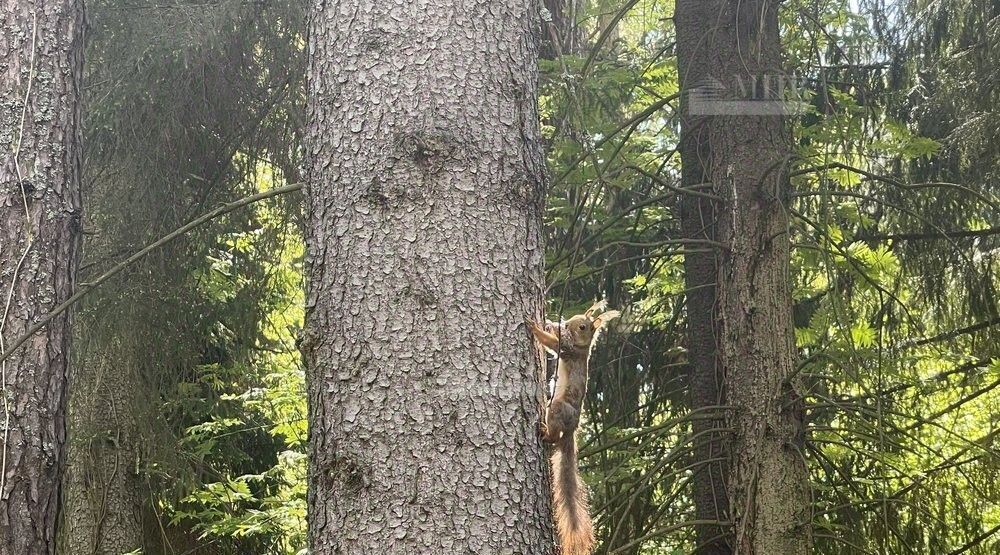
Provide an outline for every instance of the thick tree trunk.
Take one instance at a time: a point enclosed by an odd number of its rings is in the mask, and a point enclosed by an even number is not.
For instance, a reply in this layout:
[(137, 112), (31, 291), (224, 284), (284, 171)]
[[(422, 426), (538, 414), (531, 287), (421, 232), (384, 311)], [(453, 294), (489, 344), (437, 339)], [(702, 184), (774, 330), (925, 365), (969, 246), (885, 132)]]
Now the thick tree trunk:
[[(83, 4), (75, 0), (28, 1), (10, 0), (0, 5), (0, 265), (0, 303), (3, 307), (2, 334), (5, 346), (24, 333), (27, 328), (71, 294), (78, 257), (81, 208), (80, 199), (79, 94), (82, 65)], [(0, 554), (10, 555), (53, 553), (65, 432), (64, 414), (70, 328), (67, 316), (56, 319), (1, 365), (3, 390), (0, 486)]]
[(529, 0), (386, 2), (314, 2), (310, 31), (307, 222), (308, 267), (307, 328), (301, 345), (306, 363), (310, 409), (309, 542), (313, 554), (386, 554), (443, 553), (552, 554), (553, 546), (547, 465), (538, 434), (540, 361), (523, 323), (525, 316), (540, 316), (543, 255), (541, 215), (545, 186), (536, 110), (537, 3)]
[(67, 465), (63, 494), (63, 516), (61, 552), (68, 554), (87, 554), (116, 555), (133, 552), (142, 547), (142, 485), (137, 471), (138, 457), (137, 445), (138, 435), (134, 396), (137, 389), (134, 373), (126, 361), (127, 357), (89, 354), (74, 365), (67, 421)]
[[(782, 204), (786, 196), (790, 138), (782, 115), (763, 115), (755, 110), (774, 110), (775, 104), (759, 103), (742, 114), (725, 110), (718, 115), (690, 120), (687, 132), (694, 144), (684, 146), (697, 160), (693, 174), (702, 174), (720, 200), (712, 220), (719, 240), (725, 246), (717, 264), (717, 315), (718, 367), (724, 369), (723, 401), (733, 409), (727, 413), (726, 426), (733, 430), (725, 476), (734, 552), (743, 554), (778, 555), (811, 553), (810, 494), (803, 451), (803, 410), (794, 373), (796, 367), (788, 273), (790, 245), (787, 216)], [(726, 91), (741, 91), (741, 85), (780, 75), (781, 65), (777, 2), (765, 0), (678, 0), (676, 18), (682, 77), (686, 93), (714, 78)], [(694, 395), (707, 397), (712, 390), (707, 356), (703, 360)], [(708, 485), (703, 483), (696, 490), (700, 512), (706, 511)], [(687, 264), (707, 276), (707, 267), (701, 268), (696, 258)], [(688, 306), (688, 310), (705, 311), (706, 306)], [(692, 115), (687, 101), (685, 117)], [(695, 218), (689, 209), (686, 219)]]

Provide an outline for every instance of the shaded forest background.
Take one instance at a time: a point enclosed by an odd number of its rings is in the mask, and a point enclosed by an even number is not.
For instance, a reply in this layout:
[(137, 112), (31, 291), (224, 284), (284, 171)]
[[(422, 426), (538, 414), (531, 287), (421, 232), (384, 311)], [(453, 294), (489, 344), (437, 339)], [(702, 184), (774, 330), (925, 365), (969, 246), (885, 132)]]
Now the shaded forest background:
[[(786, 71), (799, 77), (809, 109), (792, 119), (795, 151), (791, 174), (792, 291), (800, 376), (806, 384), (807, 438), (801, 454), (810, 469), (813, 524), (817, 553), (995, 553), (1000, 525), (997, 438), (1000, 413), (998, 233), (1000, 4), (989, 0), (891, 1), (787, 0), (780, 8)], [(86, 299), (76, 315), (62, 537), (72, 553), (90, 552), (95, 538), (121, 534), (123, 545), (142, 537), (144, 553), (304, 553), (306, 502), (306, 414), (304, 377), (296, 345), (303, 323), (303, 258), (301, 198), (294, 192), (229, 214), (146, 257)], [(691, 409), (684, 258), (700, 247), (683, 240), (680, 220), (679, 86), (672, 1), (548, 0), (539, 99), (551, 181), (546, 203), (548, 313), (568, 315), (603, 297), (626, 314), (595, 352), (580, 452), (604, 555), (691, 553), (701, 541), (692, 494), (701, 411)], [(125, 257), (206, 211), (245, 196), (300, 182), (305, 98), (305, 7), (298, 2), (91, 0), (84, 96), (85, 243), (80, 281), (92, 280)]]

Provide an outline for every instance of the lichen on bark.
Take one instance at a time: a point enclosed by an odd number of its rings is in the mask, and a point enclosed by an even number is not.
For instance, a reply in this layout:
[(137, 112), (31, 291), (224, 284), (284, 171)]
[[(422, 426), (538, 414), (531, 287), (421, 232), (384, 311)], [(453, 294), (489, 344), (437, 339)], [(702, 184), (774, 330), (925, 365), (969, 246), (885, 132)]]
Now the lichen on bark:
[[(4, 310), (2, 334), (7, 345), (72, 293), (81, 227), (79, 94), (82, 69), (83, 5), (77, 0), (38, 1), (12, 0), (0, 6), (0, 249), (0, 303)], [(4, 406), (0, 421), (6, 425), (1, 438), (3, 457), (0, 521), (0, 554), (11, 555), (52, 553), (55, 548), (55, 532), (65, 433), (64, 414), (70, 331), (67, 315), (53, 320), (48, 326), (2, 363)]]

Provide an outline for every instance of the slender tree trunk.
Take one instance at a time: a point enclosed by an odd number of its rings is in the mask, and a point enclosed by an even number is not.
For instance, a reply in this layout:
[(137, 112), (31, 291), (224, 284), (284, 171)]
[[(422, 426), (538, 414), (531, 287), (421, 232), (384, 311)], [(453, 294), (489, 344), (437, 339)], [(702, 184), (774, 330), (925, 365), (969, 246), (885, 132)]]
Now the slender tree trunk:
[[(787, 214), (782, 204), (786, 199), (790, 138), (783, 116), (756, 111), (774, 109), (774, 104), (757, 103), (743, 113), (727, 111), (695, 122), (694, 145), (688, 145), (704, 166), (694, 168), (695, 175), (702, 173), (716, 195), (723, 199), (715, 208), (714, 224), (719, 242), (725, 246), (717, 262), (717, 332), (719, 367), (724, 368), (723, 400), (731, 407), (725, 425), (733, 431), (725, 474), (734, 552), (742, 554), (787, 555), (811, 553), (810, 494), (803, 450), (803, 409), (797, 382), (789, 284), (789, 242)], [(760, 94), (766, 77), (781, 74), (781, 54), (776, 0), (684, 0), (677, 3), (676, 18), (683, 84), (687, 92), (713, 78), (732, 96), (756, 77)], [(695, 384), (704, 387), (709, 381), (703, 374)], [(696, 146), (707, 138), (707, 148)], [(684, 106), (691, 112), (690, 96)]]
[[(685, 269), (687, 346), (690, 371), (691, 406), (701, 416), (724, 404), (723, 391), (724, 373), (718, 353), (718, 322), (717, 295), (718, 265), (716, 252), (692, 251), (684, 257)], [(711, 153), (708, 116), (691, 114), (688, 105), (688, 91), (709, 76), (711, 54), (703, 42), (719, 2), (677, 1), (675, 16), (679, 72), (682, 90), (681, 103), (682, 120), (680, 149), (683, 187), (704, 192), (710, 181), (709, 168)], [(692, 480), (697, 519), (703, 521), (728, 522), (730, 514), (725, 478), (728, 439), (718, 430), (724, 426), (721, 410), (717, 419), (700, 418), (693, 421), (695, 471)], [(681, 198), (681, 223), (683, 236), (688, 239), (718, 241), (716, 203), (705, 196), (686, 195)], [(724, 526), (708, 524), (697, 527), (698, 555), (728, 555), (732, 553), (731, 537)]]
[[(133, 369), (126, 356), (89, 353), (74, 364), (67, 421), (68, 434), (66, 475), (64, 480), (62, 542), (60, 551), (72, 555), (100, 554), (115, 555), (132, 552), (142, 547), (142, 485), (137, 471), (138, 457), (137, 445), (138, 433), (134, 396), (138, 389)], [(109, 353), (117, 353), (115, 346), (105, 345)]]
[[(718, 354), (717, 326), (718, 322), (716, 284), (718, 273), (715, 254), (710, 252), (693, 252), (685, 255), (685, 273), (688, 359), (690, 371), (690, 392), (692, 409), (697, 411), (699, 418), (693, 421), (695, 468), (693, 479), (694, 497), (698, 519), (703, 521), (728, 522), (729, 508), (725, 485), (727, 451), (725, 447), (727, 438), (720, 428), (724, 428), (723, 415), (719, 407), (724, 404), (723, 393), (724, 374)], [(682, 234), (689, 239), (717, 241), (714, 203), (702, 197), (687, 196), (681, 200)], [(698, 158), (708, 153), (708, 144), (700, 130), (691, 129), (682, 140), (686, 142), (681, 149), (684, 187), (694, 187), (707, 181)], [(729, 555), (733, 550), (724, 527), (714, 524), (698, 526), (698, 555)], [(709, 418), (714, 413), (718, 418)]]
[[(81, 208), (80, 195), (79, 93), (82, 68), (83, 5), (78, 0), (9, 0), (0, 5), (0, 265), (0, 303), (3, 307), (1, 336), (7, 346), (30, 326), (71, 294), (78, 257)], [(64, 413), (70, 330), (67, 316), (56, 319), (1, 365), (3, 390), (0, 486), (0, 553), (10, 555), (53, 553), (65, 432)]]
[(544, 0), (542, 4), (548, 13), (550, 21), (544, 21), (545, 32), (542, 33), (542, 40), (539, 57), (546, 59), (555, 59), (561, 54), (570, 54), (575, 52), (579, 44), (579, 31), (575, 19), (578, 0)]
[(524, 317), (540, 315), (543, 254), (541, 215), (545, 186), (536, 110), (536, 61), (540, 24), (537, 2), (528, 0), (389, 2), (343, 1), (314, 3), (310, 29), (307, 222), (308, 267), (307, 326), (301, 345), (306, 363), (310, 409), (309, 542), (313, 554), (380, 554), (449, 553), (552, 554), (553, 546), (547, 465), (538, 434), (540, 361), (523, 323)]

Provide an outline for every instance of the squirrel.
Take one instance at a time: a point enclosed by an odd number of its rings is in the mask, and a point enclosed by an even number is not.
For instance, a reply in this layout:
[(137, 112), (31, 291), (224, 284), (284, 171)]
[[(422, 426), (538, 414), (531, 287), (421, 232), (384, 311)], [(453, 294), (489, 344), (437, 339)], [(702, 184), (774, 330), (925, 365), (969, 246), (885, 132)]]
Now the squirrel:
[(551, 461), (553, 476), (553, 495), (555, 519), (563, 555), (590, 555), (595, 543), (592, 521), (589, 512), (586, 491), (578, 472), (575, 432), (578, 427), (587, 386), (589, 358), (592, 347), (603, 327), (621, 314), (614, 310), (595, 315), (606, 308), (606, 301), (599, 301), (584, 313), (563, 322), (546, 321), (544, 327), (530, 320), (525, 323), (534, 337), (545, 349), (557, 355), (558, 361), (556, 388), (547, 410), (542, 430), (542, 440), (556, 445)]

